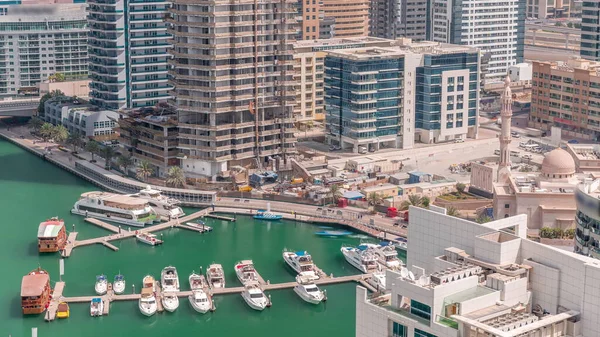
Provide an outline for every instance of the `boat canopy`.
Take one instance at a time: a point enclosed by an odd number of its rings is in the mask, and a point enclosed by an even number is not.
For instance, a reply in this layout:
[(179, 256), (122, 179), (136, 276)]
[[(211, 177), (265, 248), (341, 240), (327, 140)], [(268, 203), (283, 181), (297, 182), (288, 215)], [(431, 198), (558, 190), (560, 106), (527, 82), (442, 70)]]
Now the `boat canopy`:
[(124, 276), (122, 275), (116, 275), (114, 279), (116, 281), (120, 281), (124, 280)]
[(390, 242), (386, 241), (382, 241), (378, 244), (383, 247), (387, 246), (391, 246), (393, 244)]
[(368, 246), (364, 245), (362, 245), (362, 244), (357, 247), (357, 248), (362, 251), (364, 251), (368, 249)]
[(101, 298), (93, 298), (92, 301), (92, 303), (97, 303), (101, 302)]
[(295, 254), (300, 257), (303, 256), (307, 255), (307, 252), (305, 251), (297, 251)]
[(106, 276), (104, 275), (100, 275), (96, 277), (97, 281), (101, 281), (106, 280)]
[(60, 223), (55, 223), (43, 222), (39, 225), (38, 232), (38, 238), (52, 238), (57, 237), (60, 231), (64, 226), (64, 224)]

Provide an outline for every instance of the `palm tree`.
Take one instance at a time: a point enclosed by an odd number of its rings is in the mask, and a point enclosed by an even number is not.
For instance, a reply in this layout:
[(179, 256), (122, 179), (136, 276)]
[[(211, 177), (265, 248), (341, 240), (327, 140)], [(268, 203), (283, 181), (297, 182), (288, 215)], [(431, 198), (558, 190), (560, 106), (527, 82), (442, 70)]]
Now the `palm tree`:
[(373, 206), (381, 204), (383, 202), (383, 198), (382, 195), (376, 192), (371, 192), (368, 196), (368, 198), (369, 204)]
[(61, 143), (65, 142), (68, 138), (69, 136), (69, 132), (64, 126), (60, 125), (53, 127), (52, 134), (52, 139), (57, 143)]
[(132, 158), (133, 157), (129, 156), (122, 155), (117, 158), (117, 163), (121, 168), (122, 166), (125, 175), (129, 174), (128, 173), (128, 168), (132, 166), (133, 166), (134, 163)]
[(429, 203), (429, 198), (416, 195), (413, 194), (408, 196), (408, 200), (403, 201), (400, 207), (400, 210), (408, 210), (409, 206), (422, 207), (428, 207)]
[(185, 184), (185, 177), (183, 171), (180, 167), (176, 166), (170, 166), (167, 173), (167, 177), (166, 181), (167, 185), (174, 187), (183, 187)]
[(34, 134), (35, 133), (37, 133), (41, 130), (40, 129), (44, 123), (44, 121), (39, 118), (40, 117), (34, 116), (29, 120), (27, 127), (28, 125), (28, 128), (33, 129)]
[(139, 163), (136, 171), (137, 175), (137, 177), (143, 180), (143, 181), (147, 181), (148, 177), (154, 174), (154, 170), (150, 162), (144, 160)]
[(336, 184), (334, 184), (329, 187), (329, 193), (328, 193), (333, 199), (334, 203), (337, 203), (338, 199), (342, 197), (342, 193), (340, 189), (340, 186)]
[(450, 206), (446, 208), (446, 214), (449, 216), (458, 217), (460, 214), (458, 210), (453, 206)]
[(48, 141), (51, 137), (52, 138), (54, 127), (52, 124), (48, 123), (44, 123), (40, 128), (39, 132), (44, 141)]
[(83, 140), (81, 135), (77, 133), (70, 133), (68, 137), (66, 143), (72, 146), (73, 146), (73, 153), (77, 153), (77, 149), (81, 147), (83, 144)]
[(110, 171), (111, 167), (111, 164), (112, 160), (116, 153), (115, 152), (113, 148), (109, 146), (105, 146), (101, 151), (101, 155), (104, 157), (105, 161), (105, 169), (106, 169)]
[(92, 140), (88, 142), (85, 147), (86, 150), (91, 153), (92, 157), (92, 158), (91, 162), (95, 162), (94, 157), (94, 155), (99, 153), (100, 149), (100, 147), (98, 143), (96, 141)]

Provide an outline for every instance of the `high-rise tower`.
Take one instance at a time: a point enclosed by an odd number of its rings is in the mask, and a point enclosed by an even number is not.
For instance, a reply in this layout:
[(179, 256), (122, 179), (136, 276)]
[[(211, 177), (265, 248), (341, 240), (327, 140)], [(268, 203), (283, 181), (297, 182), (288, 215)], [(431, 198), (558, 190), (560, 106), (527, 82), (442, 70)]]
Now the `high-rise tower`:
[(512, 92), (510, 88), (510, 78), (507, 76), (504, 82), (504, 90), (501, 97), (501, 121), (500, 146), (500, 157), (498, 171), (498, 181), (503, 180), (510, 171), (510, 152), (509, 145), (512, 141), (511, 132), (512, 108)]

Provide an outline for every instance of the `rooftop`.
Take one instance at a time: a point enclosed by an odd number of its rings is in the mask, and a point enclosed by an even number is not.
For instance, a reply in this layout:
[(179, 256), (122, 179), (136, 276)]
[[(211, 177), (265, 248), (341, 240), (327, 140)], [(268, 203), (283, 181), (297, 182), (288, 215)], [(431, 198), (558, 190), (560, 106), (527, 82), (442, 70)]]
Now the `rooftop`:
[(125, 205), (136, 206), (141, 206), (147, 204), (147, 201), (144, 199), (135, 198), (124, 195), (121, 195), (112, 193), (96, 191), (82, 193), (81, 198), (93, 198)]
[(69, 3), (67, 4), (35, 5), (14, 5), (8, 6), (7, 13), (6, 15), (0, 16), (0, 23), (22, 23), (37, 22), (60, 21), (82, 20), (86, 20), (87, 15), (86, 10), (87, 4), (77, 4)]
[(39, 296), (42, 294), (45, 287), (49, 281), (49, 275), (46, 273), (42, 274), (38, 274), (28, 275), (23, 276), (22, 280), (21, 291), (21, 297), (28, 297)]

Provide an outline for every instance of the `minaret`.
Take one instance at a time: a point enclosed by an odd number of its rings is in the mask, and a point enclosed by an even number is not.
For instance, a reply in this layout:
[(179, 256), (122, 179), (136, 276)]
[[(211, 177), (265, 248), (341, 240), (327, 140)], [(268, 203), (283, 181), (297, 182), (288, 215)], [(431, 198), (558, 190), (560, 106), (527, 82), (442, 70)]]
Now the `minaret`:
[(501, 110), (500, 114), (501, 118), (500, 148), (500, 156), (497, 179), (499, 182), (503, 181), (510, 172), (510, 152), (509, 145), (511, 142), (511, 130), (512, 108), (512, 92), (510, 88), (510, 78), (507, 76), (505, 80), (504, 90), (501, 96)]

